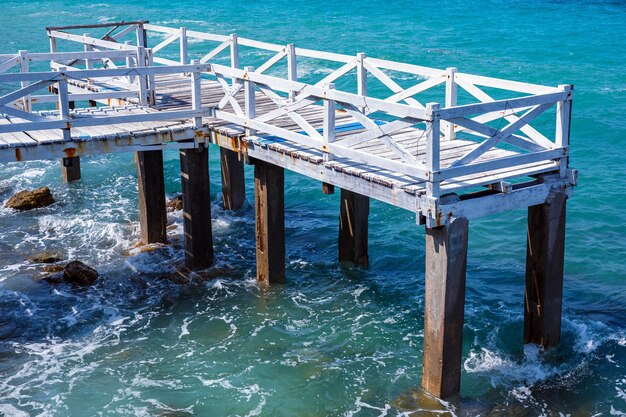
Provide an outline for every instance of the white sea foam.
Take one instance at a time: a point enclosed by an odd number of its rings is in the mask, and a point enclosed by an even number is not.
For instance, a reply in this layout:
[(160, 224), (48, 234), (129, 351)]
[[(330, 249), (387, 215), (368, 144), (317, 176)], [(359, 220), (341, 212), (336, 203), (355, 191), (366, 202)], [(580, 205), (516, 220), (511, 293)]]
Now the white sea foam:
[(526, 345), (524, 348), (524, 357), (521, 362), (515, 361), (507, 357), (502, 353), (484, 347), (477, 351), (473, 350), (469, 353), (468, 357), (464, 362), (464, 368), (467, 373), (482, 373), (490, 376), (491, 382), (494, 387), (503, 382), (511, 383), (514, 382), (523, 382), (531, 385), (544, 380), (553, 375), (559, 372), (558, 368), (549, 365), (542, 362), (539, 353), (540, 348), (535, 345)]

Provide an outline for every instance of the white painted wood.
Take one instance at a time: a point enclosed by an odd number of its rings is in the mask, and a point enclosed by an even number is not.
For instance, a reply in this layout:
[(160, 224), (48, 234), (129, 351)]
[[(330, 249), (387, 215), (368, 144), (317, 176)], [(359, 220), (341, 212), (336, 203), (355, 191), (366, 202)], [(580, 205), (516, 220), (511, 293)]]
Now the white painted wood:
[[(200, 71), (193, 71), (190, 78), (191, 80), (191, 91), (192, 95), (191, 99), (192, 103), (192, 109), (195, 111), (202, 111), (202, 80)], [(194, 125), (197, 130), (202, 129), (202, 117), (194, 117)], [(194, 60), (191, 64), (195, 65), (199, 64), (199, 61)]]
[[(332, 155), (329, 151), (328, 145), (335, 142), (335, 127), (336, 123), (335, 119), (336, 111), (336, 103), (332, 100), (324, 100), (323, 138), (323, 148), (324, 156), (323, 154), (324, 161), (329, 161), (333, 159)], [(325, 85), (325, 89), (331, 90), (336, 88), (334, 83), (329, 83)]]
[[(255, 86), (253, 82), (248, 79), (244, 81), (245, 110), (245, 114), (248, 119), (255, 119), (256, 115), (256, 101)], [(247, 136), (252, 136), (256, 135), (256, 131), (253, 128), (247, 127), (245, 131)], [(254, 72), (254, 67), (248, 65), (245, 69), (246, 73), (250, 73)]]
[(543, 113), (548, 108), (552, 106), (552, 103), (538, 105), (529, 110), (517, 120), (511, 123), (501, 130), (497, 130), (497, 133), (493, 135), (481, 143), (472, 150), (451, 164), (451, 166), (456, 166), (465, 165), (471, 162), (502, 141), (509, 138), (512, 134), (531, 121)]
[(181, 32), (179, 28), (177, 32), (177, 33), (168, 37), (161, 42), (155, 46), (151, 48), (153, 52), (154, 53), (155, 53), (161, 50), (167, 46), (171, 44), (180, 39), (180, 34)]
[(187, 30), (185, 27), (181, 27), (180, 30), (180, 62), (182, 65), (186, 65), (189, 61), (188, 56), (188, 45)]
[[(20, 73), (25, 73), (29, 72), (29, 63), (27, 55), (27, 51), (23, 50), (18, 51), (18, 56), (20, 68)], [(31, 112), (31, 99), (30, 95), (25, 95), (22, 99), (22, 109), (26, 112)], [(21, 84), (22, 88), (28, 86), (28, 82), (22, 80)]]
[[(85, 43), (89, 44), (93, 46), (115, 50), (127, 50), (127, 48), (124, 44), (92, 38), (84, 38), (83, 36), (62, 32), (52, 30), (48, 32), (50, 36), (54, 38), (78, 42), (82, 44)], [(134, 45), (132, 48), (134, 49)]]
[[(58, 95), (59, 115), (61, 120), (68, 120), (70, 117), (69, 99), (68, 92), (67, 78), (63, 75), (66, 69), (67, 68), (60, 68), (61, 72), (62, 78), (59, 79), (57, 86), (58, 91)], [(63, 140), (71, 140), (70, 124), (66, 124), (65, 128), (63, 128)]]
[(0, 73), (3, 73), (16, 66), (19, 65), (19, 56), (17, 55), (10, 55), (10, 56), (2, 58), (2, 62), (0, 62)]
[[(457, 67), (450, 67), (446, 69), (446, 88), (445, 107), (453, 107), (457, 105), (458, 95), (458, 86), (455, 80), (455, 76), (457, 72)], [(455, 125), (454, 122), (447, 121), (449, 122), (444, 123), (446, 135), (448, 140), (452, 140), (456, 139)]]
[[(404, 91), (400, 86), (387, 75), (378, 68), (372, 64), (370, 59), (366, 59), (364, 64), (366, 68), (369, 72), (371, 74), (380, 81), (386, 86), (394, 93), (399, 93)], [(408, 104), (416, 107), (420, 109), (426, 109), (421, 103), (411, 97), (407, 97), (402, 100)]]
[[(470, 82), (462, 76), (458, 78), (459, 85), (472, 95), (477, 98), (482, 102), (494, 102), (495, 100), (490, 96)], [(529, 125), (524, 125), (521, 130), (538, 144), (545, 144), (550, 142), (546, 137)], [(514, 113), (514, 109), (509, 109), (508, 114), (505, 108), (503, 118), (510, 122), (516, 121), (517, 117)]]
[(442, 119), (450, 119), (456, 117), (460, 117), (498, 111), (504, 111), (508, 109), (516, 109), (529, 106), (534, 106), (544, 104), (554, 104), (558, 101), (563, 100), (567, 95), (567, 93), (561, 92), (557, 92), (511, 99), (499, 100), (487, 103), (470, 104), (449, 108), (440, 109), (440, 114)]
[(376, 67), (401, 72), (417, 75), (424, 77), (438, 77), (445, 76), (445, 71), (443, 70), (425, 67), (411, 64), (403, 63), (368, 57), (367, 61), (373, 66)]
[(279, 52), (273, 56), (272, 57), (257, 68), (256, 72), (261, 73), (263, 73), (273, 66), (281, 60), (287, 55), (285, 50)]
[(549, 93), (557, 91), (557, 88), (553, 87), (539, 85), (495, 78), (463, 73), (456, 73), (464, 79), (473, 84), (489, 87), (499, 88), (510, 91), (526, 93), (536, 95)]
[(230, 39), (227, 39), (227, 40), (223, 42), (204, 56), (202, 58), (199, 62), (204, 64), (204, 63), (208, 62), (223, 51), (224, 50), (230, 47), (230, 43), (231, 45)]
[(426, 122), (427, 142), (426, 166), (430, 174), (430, 178), (427, 183), (427, 195), (431, 197), (439, 197), (439, 191), (440, 187), (439, 180), (435, 178), (433, 174), (440, 169), (440, 118), (434, 115), (439, 112), (439, 103), (427, 103), (427, 110), (433, 114), (432, 120)]
[(354, 59), (349, 62), (345, 64), (341, 67), (329, 74), (325, 77), (319, 81), (314, 84), (317, 86), (323, 86), (335, 81), (355, 68), (356, 64), (356, 59)]
[[(560, 148), (569, 149), (570, 133), (570, 125), (571, 113), (573, 85), (559, 85), (559, 89), (569, 94), (564, 100), (557, 102), (556, 117), (555, 142), (556, 146)], [(569, 158), (569, 152), (565, 156), (559, 159), (559, 172), (561, 178), (566, 178), (567, 174)]]
[(136, 26), (135, 24), (136, 32), (136, 45), (141, 48), (141, 47), (146, 48), (147, 46), (147, 35), (146, 31), (145, 26), (144, 24), (137, 24)]
[[(298, 81), (297, 66), (297, 58), (295, 44), (291, 43), (286, 46), (288, 80), (293, 81)], [(295, 96), (295, 92), (291, 91), (290, 94), (290, 99), (294, 100)]]
[[(230, 49), (231, 67), (235, 69), (239, 68), (240, 64), (239, 46), (237, 34), (230, 34)], [(237, 81), (233, 78), (232, 82), (233, 86)]]
[(402, 101), (414, 95), (446, 82), (446, 78), (439, 76), (430, 78), (422, 82), (408, 88), (404, 89), (385, 99), (385, 101), (392, 102), (397, 102)]
[(133, 32), (136, 32), (137, 26), (138, 25), (130, 25), (115, 34), (110, 35), (111, 38), (116, 40), (117, 41), (122, 38), (126, 35)]

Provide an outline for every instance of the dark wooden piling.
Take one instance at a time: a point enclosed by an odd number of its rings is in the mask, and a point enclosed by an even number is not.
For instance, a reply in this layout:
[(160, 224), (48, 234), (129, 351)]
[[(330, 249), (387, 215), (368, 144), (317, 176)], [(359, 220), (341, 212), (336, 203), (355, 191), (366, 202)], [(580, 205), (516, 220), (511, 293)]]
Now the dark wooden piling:
[(183, 200), (185, 263), (186, 267), (191, 270), (207, 268), (212, 265), (214, 257), (211, 221), (210, 191), (208, 167), (208, 149), (204, 147), (197, 149), (180, 149), (182, 194)]
[(238, 210), (242, 208), (245, 200), (245, 190), (244, 163), (239, 158), (237, 153), (225, 148), (220, 148), (221, 173), (222, 181), (222, 191), (224, 207), (227, 210)]
[(135, 152), (135, 157), (138, 173), (139, 214), (141, 234), (141, 240), (144, 244), (160, 242), (164, 244), (167, 240), (166, 233), (166, 222), (167, 224), (164, 180), (163, 165), (163, 154), (161, 150)]
[(67, 183), (70, 182), (79, 180), (81, 177), (80, 161), (80, 157), (76, 156), (71, 157), (66, 157), (61, 159), (62, 175), (63, 181)]
[(322, 193), (327, 195), (331, 195), (334, 194), (335, 190), (335, 186), (333, 184), (325, 183), (327, 182), (322, 182)]
[(567, 196), (562, 190), (554, 190), (544, 204), (528, 207), (527, 251), (526, 270), (524, 337), (524, 343), (535, 343), (547, 347), (556, 346), (560, 340), (564, 259), (566, 214), (566, 204)]
[(440, 398), (448, 398), (458, 393), (460, 389), (460, 380), (465, 291), (467, 249), (468, 237), (468, 220), (464, 218), (453, 218), (445, 226), (426, 229), (426, 270), (423, 361), (423, 371), (422, 386), (428, 392)]
[(256, 252), (257, 278), (259, 282), (265, 285), (273, 283), (285, 283), (285, 242), (284, 219), (284, 168), (258, 160), (254, 161), (256, 228)]
[(368, 219), (370, 202), (368, 197), (347, 190), (341, 189), (340, 206), (340, 218), (338, 244), (339, 261), (352, 263), (363, 266), (367, 266), (369, 262), (368, 251)]

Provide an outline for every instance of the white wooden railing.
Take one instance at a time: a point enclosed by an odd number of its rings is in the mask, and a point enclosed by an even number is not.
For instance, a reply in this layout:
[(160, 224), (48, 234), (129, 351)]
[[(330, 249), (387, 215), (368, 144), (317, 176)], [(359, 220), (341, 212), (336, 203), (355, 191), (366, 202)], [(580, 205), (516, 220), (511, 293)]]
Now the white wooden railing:
[[(191, 76), (195, 100), (199, 102), (201, 77), (214, 79), (221, 86), (224, 96), (217, 106), (200, 112), (240, 125), (252, 136), (257, 132), (281, 137), (323, 152), (325, 159), (348, 158), (427, 181), (429, 196), (438, 197), (441, 192), (441, 182), (480, 172), (487, 172), (539, 162), (551, 162), (564, 178), (567, 167), (572, 86), (551, 87), (461, 73), (455, 67), (443, 70), (368, 57), (362, 52), (353, 56), (267, 43), (231, 35), (225, 36), (140, 22), (126, 25), (119, 33), (101, 39), (67, 33), (60, 28), (49, 28), (48, 32), (54, 49), (59, 39), (81, 43), (92, 54), (93, 58), (108, 62), (125, 54), (128, 68), (110, 68), (98, 73), (72, 66), (72, 70), (56, 71), (54, 76), (92, 77), (135, 77), (145, 89), (137, 94), (145, 102), (155, 95), (154, 76), (166, 72), (158, 68), (170, 68), (181, 76)], [(408, 127), (417, 127), (426, 143), (426, 157), (415, 154), (393, 140), (392, 134)], [(360, 123), (363, 129), (335, 141), (335, 109), (344, 110)], [(441, 162), (441, 141), (456, 140), (458, 135), (475, 142), (471, 148), (454, 159)], [(316, 59), (325, 74), (318, 80), (298, 81), (298, 59)], [(324, 128), (319, 132), (295, 111), (320, 104), (324, 107)], [(375, 138), (399, 156), (393, 160), (355, 149), (357, 145)], [(260, 54), (240, 54), (241, 46), (274, 54), (254, 69), (241, 61)], [(556, 108), (551, 116), (556, 119), (553, 136), (530, 125), (552, 108)], [(479, 159), (487, 152), (504, 144), (517, 150), (516, 155), (486, 160)], [(255, 100), (257, 94), (265, 95), (277, 105), (277, 110), (257, 114)], [(301, 133), (283, 129), (272, 123), (275, 118), (286, 114), (301, 127)], [(368, 79), (376, 79), (391, 92), (375, 98), (368, 90)], [(287, 76), (268, 75), (268, 70), (286, 60)], [(348, 74), (355, 74), (357, 86), (337, 88), (339, 81)], [(415, 80), (413, 85), (404, 88), (394, 76), (397, 72)], [(151, 48), (146, 48), (153, 32), (166, 38)], [(203, 70), (182, 71), (192, 55), (200, 57), (192, 66)], [(490, 90), (506, 91), (512, 98), (495, 100)], [(81, 59), (77, 55), (54, 59), (53, 68), (59, 69), (59, 61)], [(243, 110), (234, 96), (245, 90), (246, 101)], [(171, 59), (173, 53), (162, 55), (168, 45), (175, 45), (177, 60)], [(444, 84), (446, 89), (437, 101), (432, 90)], [(47, 82), (51, 79), (24, 77), (19, 82)], [(0, 56), (0, 70), (16, 58)], [(197, 41), (213, 43), (212, 47), (201, 52)], [(185, 117), (199, 123), (198, 114), (190, 111)], [(127, 91), (138, 91), (134, 83), (127, 82)], [(89, 63), (91, 58), (84, 54), (80, 62)], [(132, 34), (136, 41), (120, 42)], [(230, 66), (214, 63), (218, 61), (230, 60)], [(194, 55), (189, 50), (190, 40), (194, 42)], [(340, 67), (331, 69), (324, 62)], [(426, 99), (418, 98), (427, 91)]]
[[(115, 77), (134, 77), (146, 81), (149, 77), (161, 74), (178, 74), (190, 77), (190, 88), (195, 97), (200, 97), (200, 73), (209, 71), (210, 65), (199, 65), (183, 65), (154, 67), (75, 70), (67, 71), (64, 67), (58, 71), (0, 74), (0, 83), (18, 83), (26, 85), (0, 97), (0, 114), (7, 116), (12, 123), (0, 125), (0, 133), (21, 132), (55, 129), (62, 129), (65, 140), (71, 140), (71, 131), (72, 127), (91, 126), (98, 126), (148, 121), (185, 120), (193, 122), (193, 128), (200, 129), (201, 118), (212, 114), (212, 108), (203, 108), (200, 100), (194, 100), (192, 110), (163, 111), (112, 116), (79, 115), (71, 111), (70, 102), (79, 99), (86, 100), (101, 97), (99, 93), (69, 94), (68, 84), (73, 81), (108, 79)], [(57, 94), (52, 96), (58, 103), (59, 112), (30, 112), (12, 107), (13, 103), (49, 87), (56, 86)], [(124, 90), (109, 93), (114, 97), (125, 97)]]

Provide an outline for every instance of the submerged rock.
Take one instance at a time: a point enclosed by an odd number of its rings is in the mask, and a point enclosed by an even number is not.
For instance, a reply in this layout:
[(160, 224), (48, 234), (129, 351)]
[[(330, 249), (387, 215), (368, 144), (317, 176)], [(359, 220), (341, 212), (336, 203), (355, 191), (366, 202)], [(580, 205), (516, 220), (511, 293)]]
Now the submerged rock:
[(57, 252), (51, 252), (45, 251), (30, 256), (28, 259), (32, 262), (37, 263), (41, 263), (50, 264), (58, 262), (62, 260), (63, 258), (61, 254)]
[(182, 195), (178, 195), (171, 200), (167, 202), (166, 206), (169, 212), (170, 211), (175, 211), (182, 210), (183, 208), (183, 202)]
[(49, 206), (55, 202), (48, 187), (41, 187), (34, 190), (27, 190), (21, 191), (11, 196), (4, 206), (7, 208), (11, 208), (22, 211)]
[(63, 270), (63, 275), (64, 281), (74, 284), (83, 285), (90, 285), (94, 283), (99, 276), (99, 273), (94, 269), (83, 263), (79, 261), (73, 261), (68, 263)]

